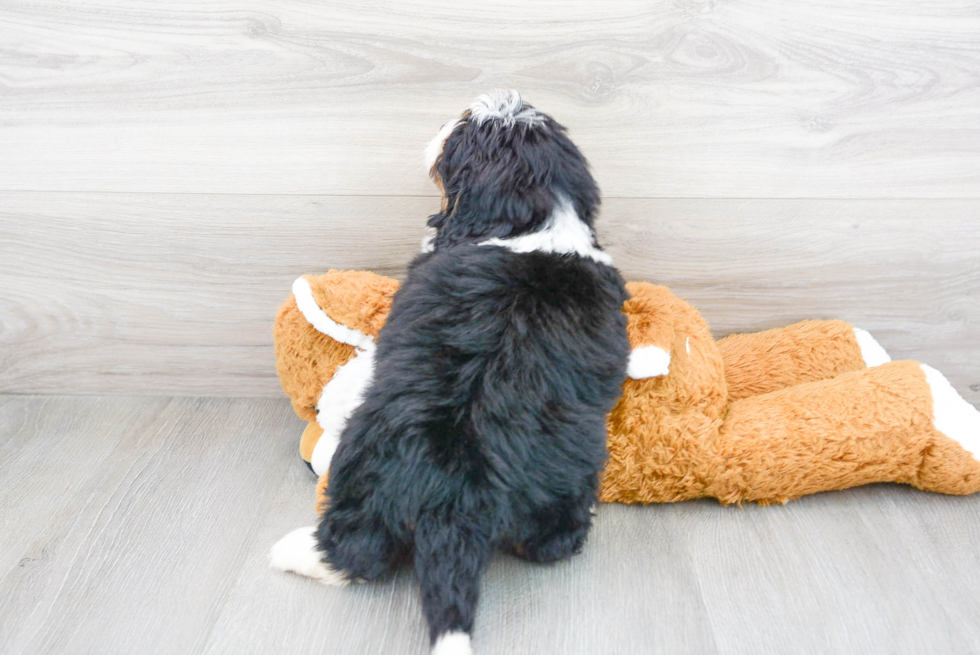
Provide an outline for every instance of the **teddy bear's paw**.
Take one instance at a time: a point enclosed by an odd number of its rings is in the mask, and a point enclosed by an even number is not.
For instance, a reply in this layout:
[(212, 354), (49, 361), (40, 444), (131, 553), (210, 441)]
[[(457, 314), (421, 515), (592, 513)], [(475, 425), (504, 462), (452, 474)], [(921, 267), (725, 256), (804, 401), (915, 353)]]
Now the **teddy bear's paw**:
[(271, 568), (312, 578), (324, 584), (343, 586), (349, 582), (342, 573), (329, 566), (323, 559), (323, 554), (317, 547), (316, 528), (312, 526), (294, 530), (278, 541), (272, 548), (269, 554), (269, 560)]
[(925, 364), (920, 364), (933, 395), (933, 407), (934, 425), (937, 430), (958, 443), (978, 461), (980, 461), (980, 411), (962, 397), (939, 371)]
[(860, 328), (854, 327), (853, 330), (855, 338), (861, 351), (861, 354), (867, 368), (869, 368), (891, 362), (891, 358), (885, 350), (869, 332)]
[(627, 371), (628, 377), (635, 379), (643, 379), (664, 376), (669, 374), (671, 358), (670, 354), (658, 346), (641, 346), (633, 349), (629, 357)]

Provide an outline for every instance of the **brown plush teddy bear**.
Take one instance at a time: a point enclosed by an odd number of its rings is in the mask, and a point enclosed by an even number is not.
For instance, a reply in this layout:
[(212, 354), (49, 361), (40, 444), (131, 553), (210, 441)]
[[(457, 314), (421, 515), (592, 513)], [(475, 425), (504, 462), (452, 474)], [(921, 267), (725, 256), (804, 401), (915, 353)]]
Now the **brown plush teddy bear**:
[[(964, 400), (937, 370), (913, 361), (893, 362), (869, 334), (842, 321), (806, 321), (789, 327), (713, 340), (706, 322), (696, 310), (663, 287), (637, 281), (626, 285), (632, 297), (623, 306), (633, 349), (621, 399), (608, 418), (608, 459), (599, 495), (603, 502), (644, 503), (714, 497), (726, 504), (747, 501), (769, 504), (823, 491), (885, 481), (907, 483), (924, 490), (961, 495), (980, 491), (980, 412)], [(274, 330), (278, 374), (297, 414), (308, 423), (300, 444), (301, 455), (320, 477), (317, 496), (321, 502), (329, 463), (347, 418), (359, 405), (372, 376), (374, 341), (388, 314), (398, 281), (365, 271), (331, 271), (324, 275), (297, 278), (292, 295), (278, 313)]]

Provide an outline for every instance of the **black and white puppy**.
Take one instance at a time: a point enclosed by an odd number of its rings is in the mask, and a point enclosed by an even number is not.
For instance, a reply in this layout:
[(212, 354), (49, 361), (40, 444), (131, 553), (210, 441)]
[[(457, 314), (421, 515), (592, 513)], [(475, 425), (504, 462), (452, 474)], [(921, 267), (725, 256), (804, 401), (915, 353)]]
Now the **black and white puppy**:
[(294, 531), (274, 547), (272, 566), (333, 583), (381, 578), (404, 560), (413, 559), (435, 654), (469, 653), (480, 576), (495, 548), (501, 547), (534, 562), (554, 562), (579, 552), (587, 536), (606, 450), (606, 416), (620, 395), (630, 353), (622, 305), (627, 297), (623, 280), (594, 239), (593, 224), (600, 195), (586, 161), (560, 124), (523, 101), (515, 91), (481, 96), (461, 117), (444, 126), (427, 152), (431, 174), (444, 191), (443, 210), (428, 220), (434, 233), (425, 252), (413, 261), (376, 344), (374, 375), (361, 404), (349, 418), (329, 468), (329, 504), (318, 527)]

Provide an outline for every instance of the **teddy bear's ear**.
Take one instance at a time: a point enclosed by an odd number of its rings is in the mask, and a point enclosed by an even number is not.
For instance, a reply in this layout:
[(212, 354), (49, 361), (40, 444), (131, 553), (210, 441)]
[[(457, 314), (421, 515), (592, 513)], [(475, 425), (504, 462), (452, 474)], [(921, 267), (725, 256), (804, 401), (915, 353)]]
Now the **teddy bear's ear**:
[(392, 298), (399, 285), (396, 280), (365, 271), (331, 271), (324, 275), (299, 277), (293, 284), (293, 293), (300, 311), (315, 328), (341, 342), (358, 347), (363, 347), (375, 338), (390, 312)]

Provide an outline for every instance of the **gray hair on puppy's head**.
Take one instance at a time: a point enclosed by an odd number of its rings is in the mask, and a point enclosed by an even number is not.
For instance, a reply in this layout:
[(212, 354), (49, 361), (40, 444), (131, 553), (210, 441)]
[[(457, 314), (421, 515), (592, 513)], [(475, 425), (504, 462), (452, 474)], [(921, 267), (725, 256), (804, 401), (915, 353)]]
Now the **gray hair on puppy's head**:
[(506, 127), (510, 127), (517, 123), (526, 123), (532, 125), (544, 122), (545, 116), (535, 108), (524, 101), (520, 93), (515, 90), (506, 90), (496, 89), (488, 93), (480, 95), (469, 107), (469, 117), (479, 126), (489, 120), (501, 121)]
[(473, 101), (461, 117), (447, 122), (442, 126), (436, 136), (428, 143), (424, 153), (425, 170), (432, 176), (437, 161), (442, 152), (448, 138), (461, 122), (468, 121), (480, 126), (489, 121), (498, 121), (505, 127), (512, 127), (517, 124), (525, 124), (530, 126), (541, 125), (545, 123), (547, 116), (525, 101), (519, 91), (511, 89), (509, 90), (495, 89), (493, 91), (483, 94)]

